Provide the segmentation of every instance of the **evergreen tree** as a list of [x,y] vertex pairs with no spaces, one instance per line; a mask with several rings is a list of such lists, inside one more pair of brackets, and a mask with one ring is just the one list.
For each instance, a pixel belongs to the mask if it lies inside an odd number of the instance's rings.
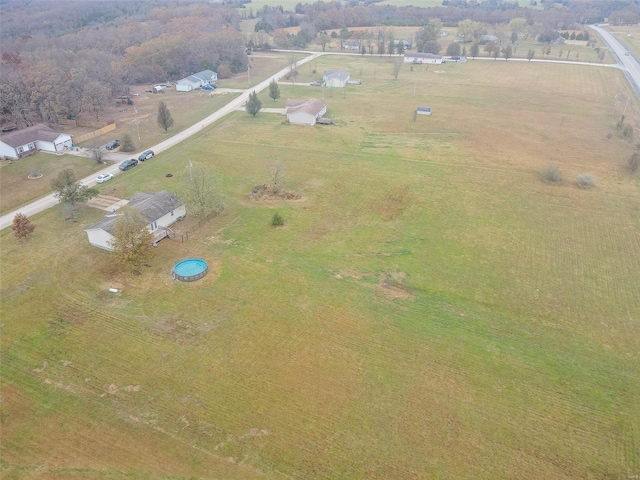
[[280,92],[279,87],[274,78],[270,83],[269,86],[269,97],[273,99],[275,103],[275,101],[281,96]]
[[249,98],[246,104],[246,112],[255,117],[262,107],[262,104],[257,94],[254,90],[249,96]]
[[122,137],[121,148],[120,146],[120,151],[125,152],[134,152],[136,148],[130,135],[125,133]]

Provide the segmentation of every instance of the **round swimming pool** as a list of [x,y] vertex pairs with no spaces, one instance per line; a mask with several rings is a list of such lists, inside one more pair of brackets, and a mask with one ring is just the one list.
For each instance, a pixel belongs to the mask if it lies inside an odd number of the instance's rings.
[[202,259],[194,258],[189,258],[179,262],[173,267],[174,277],[176,279],[185,282],[192,282],[204,277],[208,271],[208,267],[207,262]]

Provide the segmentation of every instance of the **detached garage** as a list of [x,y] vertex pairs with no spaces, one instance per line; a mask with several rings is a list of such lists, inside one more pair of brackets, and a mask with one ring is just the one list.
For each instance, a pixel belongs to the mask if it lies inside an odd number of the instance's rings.
[[287,99],[286,104],[286,111],[287,121],[292,124],[305,125],[315,125],[318,118],[325,114],[327,109],[326,105],[323,101],[316,99]]

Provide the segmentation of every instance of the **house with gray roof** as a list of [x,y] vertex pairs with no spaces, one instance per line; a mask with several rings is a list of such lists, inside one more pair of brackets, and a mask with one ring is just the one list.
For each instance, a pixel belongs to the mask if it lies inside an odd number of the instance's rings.
[[325,103],[318,99],[310,98],[308,99],[287,99],[285,103],[287,120],[290,124],[307,125],[315,125],[319,117],[320,117],[326,113],[327,108]]
[[344,70],[325,70],[323,73],[323,82],[324,86],[329,87],[342,88],[346,86],[350,78],[350,73]]
[[205,70],[176,81],[176,91],[188,92],[189,91],[200,88],[206,85],[215,85],[217,82],[217,73],[210,70]]
[[72,146],[72,139],[71,135],[56,132],[49,127],[43,124],[37,124],[30,127],[8,133],[0,136],[0,156],[10,157],[16,159],[41,151],[53,153],[61,152],[66,148]]
[[[167,236],[174,235],[169,226],[186,215],[186,209],[184,204],[178,197],[165,190],[152,193],[136,192],[127,205],[138,210],[148,223],[146,228],[153,234],[154,244]],[[112,243],[114,239],[113,235],[118,212],[115,211],[85,230],[90,244],[109,251],[113,251]]]
[[405,53],[403,59],[404,63],[423,64],[441,64],[445,62],[444,57],[440,55],[436,55],[429,53]]

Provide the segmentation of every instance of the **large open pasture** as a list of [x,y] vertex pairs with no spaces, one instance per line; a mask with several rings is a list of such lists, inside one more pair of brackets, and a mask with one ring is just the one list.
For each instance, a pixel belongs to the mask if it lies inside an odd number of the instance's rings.
[[[635,145],[620,138],[615,126],[622,113],[637,127],[637,104],[621,72],[613,68],[491,61],[404,68],[394,81],[390,59],[328,56],[302,66],[298,81],[315,78],[311,70],[346,68],[363,83],[342,91],[281,83],[282,98],[275,102],[262,93],[263,107],[282,107],[289,96],[324,96],[336,125],[313,127],[287,125],[281,114],[237,112],[201,134],[104,185],[105,191],[127,199],[134,191],[179,190],[189,162],[220,174],[228,207],[184,244],[164,239],[141,276],[120,273],[108,253],[89,246],[82,230],[105,214],[90,208],[70,224],[54,209],[31,219],[37,226],[32,238],[18,243],[7,229],[1,235],[2,380],[0,466],[5,479],[165,478],[524,479],[628,479],[640,474],[640,183],[623,168]],[[284,187],[301,195],[296,201],[250,201],[246,196],[253,186],[267,182],[273,165],[282,165]],[[207,259],[210,274],[192,285],[171,280],[171,266],[187,256]],[[541,182],[538,172],[548,164],[558,165],[566,180],[558,186]],[[594,173],[597,187],[586,190],[574,185],[576,175]],[[417,105],[433,107],[432,117],[413,115]],[[283,228],[269,225],[275,211],[286,219]]]

